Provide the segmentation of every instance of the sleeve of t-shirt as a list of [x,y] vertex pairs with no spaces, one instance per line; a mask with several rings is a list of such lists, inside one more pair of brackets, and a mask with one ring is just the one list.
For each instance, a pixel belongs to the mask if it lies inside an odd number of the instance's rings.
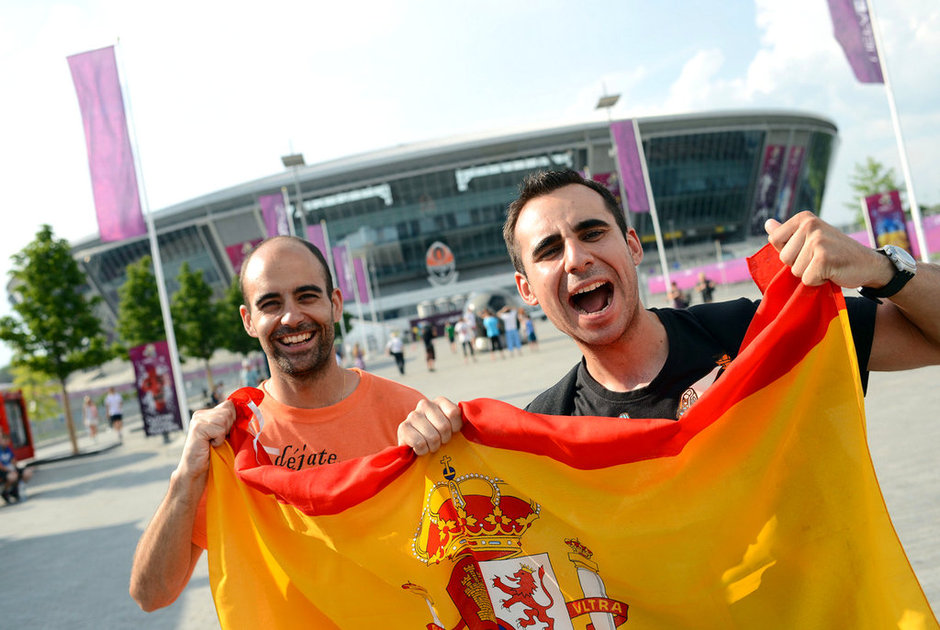
[[847,296],[845,300],[857,358],[860,371],[863,392],[867,393],[867,389],[869,372],[868,368],[873,340],[877,304],[868,298]]

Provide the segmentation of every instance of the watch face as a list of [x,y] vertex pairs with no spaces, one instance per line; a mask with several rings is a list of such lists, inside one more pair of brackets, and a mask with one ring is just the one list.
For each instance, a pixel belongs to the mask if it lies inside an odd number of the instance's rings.
[[916,272],[916,261],[907,251],[899,247],[892,245],[887,245],[882,248],[884,252],[900,271],[906,271],[912,273]]

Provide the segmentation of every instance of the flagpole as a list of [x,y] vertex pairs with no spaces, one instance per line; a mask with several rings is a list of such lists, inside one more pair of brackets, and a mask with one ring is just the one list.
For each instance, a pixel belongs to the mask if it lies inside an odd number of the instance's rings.
[[901,168],[905,181],[913,222],[922,260],[928,263],[930,258],[923,227],[922,218],[915,194],[900,123],[890,82],[886,59],[885,49],[880,37],[880,31],[873,11],[872,0],[866,0],[872,31],[878,51],[878,57],[889,107],[898,145]]
[[661,229],[655,202],[653,195],[649,177],[647,164],[638,127],[638,123],[636,117],[632,121],[637,151],[640,159],[640,164],[643,177],[652,220],[659,258],[664,280],[664,291],[668,295],[670,283],[670,279]]
[[[119,70],[119,77],[125,77],[122,87],[123,96],[126,108],[131,145],[139,186],[140,200],[147,227],[155,276],[170,359],[177,399],[184,430],[188,430],[190,413],[175,334],[172,319],[154,221],[149,205],[137,141],[128,83],[125,73]],[[121,55],[115,54],[121,69]],[[119,50],[120,40],[115,47]]]

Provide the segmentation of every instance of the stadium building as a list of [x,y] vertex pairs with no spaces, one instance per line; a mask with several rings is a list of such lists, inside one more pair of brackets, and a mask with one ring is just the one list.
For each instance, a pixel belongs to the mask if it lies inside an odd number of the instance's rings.
[[[366,318],[401,323],[418,316],[458,308],[470,292],[513,286],[512,269],[500,234],[505,212],[525,174],[541,169],[564,167],[580,170],[618,190],[608,123],[592,122],[497,135],[482,135],[404,145],[311,165],[300,163],[282,172],[155,211],[154,217],[168,288],[172,295],[181,263],[199,270],[220,295],[237,271],[245,251],[265,235],[259,197],[285,193],[296,234],[305,234],[306,226],[325,225],[331,246],[345,245],[352,256],[366,260],[372,299],[359,310]],[[717,240],[728,250],[759,233],[766,217],[785,218],[799,209],[819,212],[837,137],[836,125],[819,116],[796,111],[759,111],[706,113],[644,118],[638,124],[668,255],[683,253],[687,261],[708,254],[714,259]],[[147,237],[102,244],[97,238],[75,243],[73,251],[88,276],[90,290],[103,298],[101,318],[113,330],[126,266],[150,253]],[[628,214],[649,253],[644,264],[656,265],[654,233],[649,214]],[[429,251],[435,243],[443,243],[446,264],[437,266]],[[346,296],[348,313],[358,314],[354,296]]]

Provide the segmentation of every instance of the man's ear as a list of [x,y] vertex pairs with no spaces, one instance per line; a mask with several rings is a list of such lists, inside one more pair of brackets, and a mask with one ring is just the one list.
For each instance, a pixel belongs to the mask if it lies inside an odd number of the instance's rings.
[[250,313],[248,309],[245,305],[240,305],[239,310],[242,320],[243,325],[248,335],[255,338],[258,338],[258,335],[255,329],[251,320]]
[[633,228],[629,228],[628,232],[626,236],[626,240],[630,254],[635,266],[639,266],[643,258],[644,251],[638,235]]
[[331,297],[331,301],[333,309],[333,323],[339,323],[342,316],[343,310],[343,298],[341,290],[338,288],[334,288],[333,293]]
[[526,277],[521,272],[516,272],[514,275],[515,282],[519,293],[525,303],[532,306],[538,305],[538,300],[531,288]]

